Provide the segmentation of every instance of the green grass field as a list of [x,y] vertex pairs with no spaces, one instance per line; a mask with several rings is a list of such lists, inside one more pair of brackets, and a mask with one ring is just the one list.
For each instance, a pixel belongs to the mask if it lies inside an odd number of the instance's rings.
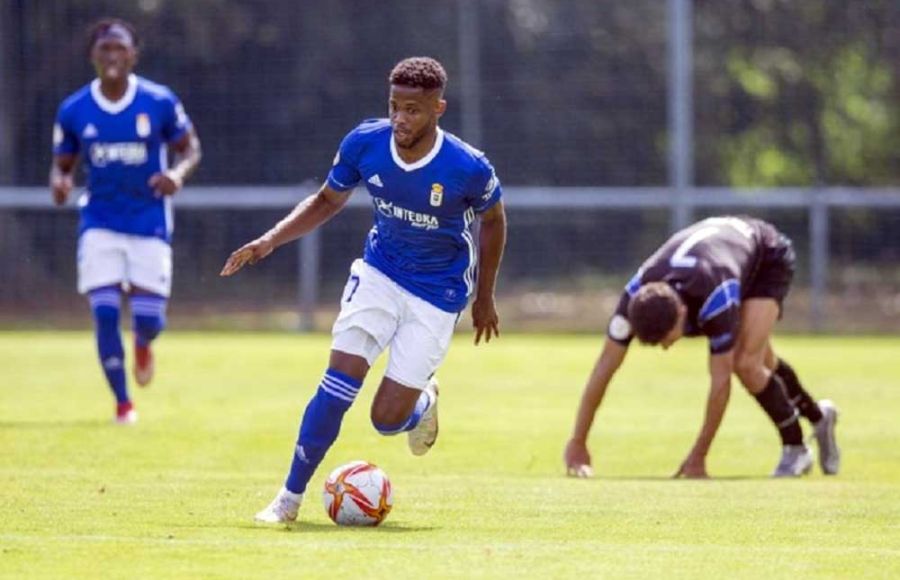
[[[414,459],[403,438],[381,438],[368,423],[368,408],[382,365],[377,366],[311,486],[298,525],[256,526],[251,519],[280,486],[290,458],[300,413],[325,367],[328,336],[169,333],[158,345],[158,378],[149,390],[134,393],[142,421],[132,428],[111,425],[112,400],[102,381],[90,333],[5,333],[0,341],[0,577],[111,578],[123,577],[259,578],[340,576],[393,578],[478,577],[729,577],[900,577],[900,338],[782,338],[776,346],[795,366],[815,396],[834,398],[843,413],[837,429],[845,458],[840,476],[826,478],[817,470],[804,480],[778,481],[767,478],[779,455],[777,434],[753,401],[735,384],[731,405],[707,463],[715,481],[669,480],[699,429],[706,393],[705,344],[686,340],[669,352],[634,348],[600,411],[591,441],[598,476],[591,481],[564,478],[561,456],[582,387],[603,338],[509,334],[488,346],[472,347],[469,336],[458,337],[441,372],[441,436],[431,455]],[[380,529],[343,529],[333,525],[322,509],[320,490],[329,469],[359,457],[377,463],[390,475],[395,491],[395,509]]]

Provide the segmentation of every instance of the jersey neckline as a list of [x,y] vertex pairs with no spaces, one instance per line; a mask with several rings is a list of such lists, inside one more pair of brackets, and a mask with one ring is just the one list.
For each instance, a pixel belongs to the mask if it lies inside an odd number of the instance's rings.
[[129,106],[133,101],[136,93],[137,85],[137,76],[133,73],[128,76],[126,92],[118,101],[111,101],[103,95],[100,87],[101,83],[99,78],[93,80],[90,86],[92,98],[100,109],[110,114],[118,114]]
[[390,142],[390,151],[395,164],[405,171],[408,172],[422,168],[432,161],[436,157],[442,146],[444,138],[444,132],[440,127],[436,127],[436,132],[437,136],[433,147],[424,157],[413,163],[406,163],[399,155],[393,133],[391,133]]

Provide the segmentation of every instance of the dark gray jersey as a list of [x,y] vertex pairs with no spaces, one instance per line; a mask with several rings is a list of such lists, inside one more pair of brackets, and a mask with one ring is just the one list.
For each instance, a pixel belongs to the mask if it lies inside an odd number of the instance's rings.
[[732,348],[737,336],[741,302],[758,272],[767,248],[783,243],[783,236],[771,225],[758,219],[742,216],[708,218],[675,233],[646,261],[627,284],[608,329],[608,337],[624,345],[628,345],[633,335],[627,314],[629,301],[643,284],[661,281],[666,282],[678,292],[688,310],[685,332],[686,337],[704,335],[709,338],[710,352],[724,353]]

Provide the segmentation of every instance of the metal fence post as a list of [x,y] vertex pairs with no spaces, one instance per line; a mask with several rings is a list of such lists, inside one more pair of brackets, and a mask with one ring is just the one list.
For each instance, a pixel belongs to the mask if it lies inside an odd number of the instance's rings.
[[299,323],[299,330],[303,332],[314,330],[315,324],[314,316],[318,300],[320,269],[320,232],[317,228],[300,239],[298,253],[298,293],[300,318]]
[[669,33],[668,37],[669,69],[667,106],[668,116],[669,180],[672,189],[671,198],[671,215],[670,226],[673,231],[687,226],[692,220],[692,207],[690,202],[688,188],[692,186],[694,181],[693,171],[694,159],[693,133],[692,70],[693,19],[692,0],[668,0]]
[[479,29],[478,7],[477,0],[461,0],[458,4],[458,51],[460,67],[460,104],[462,127],[462,137],[471,144],[477,147],[482,147],[481,85]]
[[810,326],[814,332],[823,332],[827,326],[827,308],[825,303],[827,294],[829,241],[829,210],[826,192],[817,189],[812,192],[809,209],[810,247]]

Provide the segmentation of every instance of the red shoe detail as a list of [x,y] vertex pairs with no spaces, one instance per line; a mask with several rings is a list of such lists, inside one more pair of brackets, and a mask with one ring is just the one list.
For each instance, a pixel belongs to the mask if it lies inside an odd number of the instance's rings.
[[116,413],[116,423],[126,425],[135,423],[137,420],[137,412],[135,411],[131,402],[127,402],[123,403],[118,403]]
[[133,369],[134,378],[138,385],[142,387],[146,386],[152,381],[154,373],[154,357],[150,345],[141,346],[135,342],[134,353],[135,362]]

